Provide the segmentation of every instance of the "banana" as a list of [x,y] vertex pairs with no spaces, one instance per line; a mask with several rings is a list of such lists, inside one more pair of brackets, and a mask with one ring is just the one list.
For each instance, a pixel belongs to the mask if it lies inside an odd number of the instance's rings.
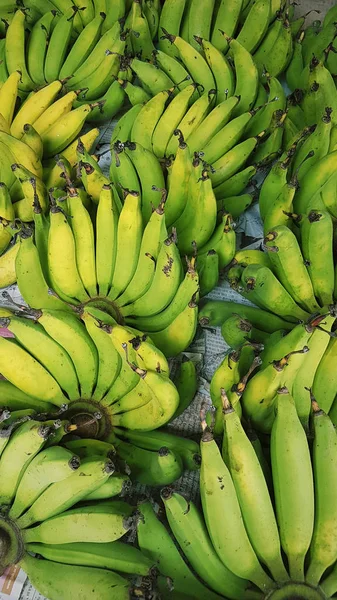
[[335,392],[335,375],[333,371],[331,371],[331,364],[333,363],[337,346],[333,337],[329,342],[325,351],[317,367],[314,377],[312,389],[315,397],[322,407],[322,409],[327,413],[329,412],[334,402]]
[[227,179],[224,183],[214,188],[214,192],[217,200],[220,199],[230,197],[242,193],[252,180],[252,177],[256,174],[257,170],[256,166],[252,165],[240,171],[239,171],[231,177]]
[[115,79],[108,88],[104,95],[98,98],[96,107],[88,114],[86,121],[88,123],[94,123],[98,124],[103,122],[110,121],[121,109],[124,103],[125,97],[124,90]]
[[119,24],[120,20],[124,18],[126,13],[130,8],[130,2],[127,8],[125,0],[117,0],[113,5],[106,2],[105,10],[106,8],[107,17],[103,24],[102,29],[103,34],[115,25],[113,24]]
[[210,32],[215,0],[206,0],[201,6],[197,0],[191,0],[189,15],[188,29],[189,31],[189,43],[197,50],[199,50],[198,42],[195,37],[204,38],[209,41],[210,37]]
[[[119,374],[117,378],[101,402],[102,406],[109,406],[118,401],[131,392],[139,382],[139,374],[131,368],[129,362],[131,361],[136,366],[137,362],[136,352],[131,344],[130,337],[132,334],[128,329],[116,325],[107,331],[111,338],[115,347],[119,354],[122,362]],[[135,395],[131,396],[132,400],[135,400]],[[125,403],[131,398],[129,397],[124,401]]]
[[35,129],[42,139],[48,130],[63,116],[71,111],[73,104],[77,97],[77,93],[73,92],[69,92],[53,103],[49,107],[41,113],[40,117],[35,120],[33,124]]
[[161,12],[161,8],[160,3],[156,0],[146,0],[143,6],[144,15],[148,23],[152,40],[154,40],[157,35],[158,31],[160,14]]
[[152,451],[143,449],[123,441],[119,441],[117,445],[119,454],[126,462],[132,470],[132,476],[140,483],[152,486],[161,486],[171,484],[182,475],[183,469],[182,462],[180,456],[166,447],[162,447],[159,451]]
[[[245,529],[241,512],[234,485],[229,471],[222,459],[220,452],[204,419],[202,419],[202,425],[203,433],[201,441],[201,451],[202,459],[200,475],[200,490],[203,512],[208,532],[215,550],[221,560],[235,575],[251,581],[263,591],[270,589],[275,585],[262,568],[254,551]],[[217,516],[219,510],[222,515],[221,521]]]
[[173,579],[176,593],[184,593],[199,600],[206,597],[210,600],[218,600],[219,596],[204,586],[193,574],[183,559],[169,533],[166,529],[164,525],[157,517],[149,501],[141,503],[139,509],[143,519],[139,520],[137,531],[138,544],[143,554],[149,558],[157,564],[162,574]]
[[[207,162],[213,162],[206,157],[207,149],[211,142],[217,135],[221,131],[225,131],[224,129],[231,117],[232,112],[239,101],[239,99],[235,96],[231,96],[231,97],[217,105],[206,117],[196,129],[189,137],[188,144],[191,152],[199,151],[203,151],[204,153],[203,159]],[[223,153],[222,151],[217,158],[219,158]]]
[[142,104],[148,101],[152,97],[141,87],[136,85],[129,81],[118,79],[119,84],[123,89],[129,100],[132,106],[134,106],[138,104]]
[[191,299],[179,315],[171,321],[169,325],[161,330],[151,333],[151,338],[156,346],[164,353],[166,357],[171,357],[176,356],[190,345],[195,335],[197,324],[198,306],[195,299],[195,295],[193,295]]
[[186,307],[190,301],[192,296],[198,293],[199,285],[199,281],[198,274],[195,268],[195,260],[193,259],[188,262],[188,267],[184,279],[181,283],[171,304],[163,311],[156,315],[149,317],[139,318],[133,319],[128,317],[128,322],[133,326],[144,331],[150,332],[151,338],[152,340],[152,332],[158,332],[168,327],[179,315]]
[[[137,366],[144,370],[156,370],[169,378],[169,366],[166,358],[161,351],[156,348],[149,337],[145,334],[141,336],[137,335],[129,341],[136,352],[136,356]],[[127,331],[134,332],[131,328],[127,327]]]
[[52,544],[56,542],[62,544],[84,542],[86,543],[95,542],[103,543],[112,542],[120,538],[130,529],[133,519],[131,518],[132,510],[131,506],[121,501],[110,501],[107,503],[101,503],[68,510],[51,518],[46,520],[39,525],[26,529],[23,535],[25,543],[41,543]]
[[111,147],[118,141],[127,140],[129,139],[134,121],[136,117],[142,108],[142,104],[135,104],[120,118],[116,126],[113,131],[111,138]]
[[34,25],[29,36],[27,52],[27,67],[30,76],[35,85],[42,86],[46,84],[46,81],[44,75],[44,64],[47,51],[47,43],[50,38],[51,29],[56,19],[57,14],[53,7],[50,11],[45,13]]
[[77,12],[77,8],[73,6],[64,13],[54,27],[50,36],[44,66],[44,72],[45,80],[49,83],[58,79],[60,71],[65,59],[73,30],[75,16]]
[[111,589],[113,589],[116,600],[126,600],[129,596],[129,582],[124,578],[110,570],[62,564],[53,561],[37,559],[26,553],[21,560],[20,565],[28,575],[33,586],[42,594],[47,596],[52,600],[56,600],[61,596],[66,600],[70,598],[74,593],[79,596],[84,600],[108,600],[111,596]]
[[266,60],[266,69],[271,76],[277,77],[286,70],[290,62],[293,52],[293,40],[292,33],[289,21],[285,18],[282,22],[276,38],[274,42],[273,47],[268,56],[268,60]]
[[20,91],[29,92],[34,88],[34,84],[29,75],[27,68],[25,56],[25,36],[26,14],[23,10],[19,9],[15,13],[6,33],[6,63],[9,74],[18,70],[21,74],[19,85]]
[[5,288],[13,284],[17,281],[16,264],[16,258],[19,252],[20,244],[18,239],[13,245],[9,247],[5,253],[0,256],[0,288]]
[[147,223],[152,213],[152,206],[157,207],[161,200],[161,189],[165,188],[165,183],[163,173],[159,162],[155,155],[144,148],[139,144],[132,142],[125,142],[125,148],[127,154],[135,166],[141,185],[143,224]]
[[[296,214],[307,214],[307,208],[316,194],[329,180],[335,173],[334,165],[337,154],[336,150],[327,154],[314,164],[303,179],[301,183],[301,187],[294,197],[294,210]],[[317,207],[313,206],[314,210]]]
[[238,116],[244,112],[246,112],[253,107],[257,94],[258,88],[258,72],[251,54],[235,39],[229,38],[224,32],[224,36],[228,43],[233,56],[234,65],[236,76],[236,84],[234,94],[240,98],[240,100],[233,112],[233,116]]
[[88,115],[95,108],[96,104],[85,104],[60,117],[52,126],[43,133],[39,132],[43,141],[44,149],[44,157],[51,157],[65,149],[79,134]]
[[308,342],[309,352],[298,371],[295,377],[293,384],[292,393],[298,415],[305,429],[309,430],[309,418],[311,410],[310,394],[307,392],[312,388],[316,372],[328,346],[330,338],[328,334],[334,322],[334,318],[328,315],[321,323],[321,327],[316,327]]
[[67,55],[64,61],[62,61],[62,66],[59,72],[58,76],[61,80],[72,76],[80,66],[81,66],[91,53],[95,47],[100,37],[102,25],[106,17],[104,12],[100,12],[99,14],[95,14],[95,17],[86,25],[77,38],[69,53]]
[[266,332],[271,333],[283,329],[289,330],[293,329],[294,325],[268,312],[258,308],[246,305],[231,302],[215,300],[208,300],[206,304],[200,309],[199,316],[199,322],[201,326],[207,326],[214,327],[221,326],[225,320],[229,318],[233,313],[237,314],[251,322],[254,327],[261,328]]
[[124,496],[128,492],[129,492],[132,486],[132,483],[130,479],[127,475],[116,473],[108,479],[104,484],[86,496],[85,502],[90,502],[94,500],[108,500],[115,496],[119,495]]
[[[326,108],[323,115],[312,134],[306,139],[296,153],[292,166],[293,172],[298,172],[297,176],[300,182],[301,182],[314,163],[328,153],[331,128],[331,112],[329,108]],[[313,152],[313,155],[307,159],[308,154]]]
[[[0,344],[2,349],[1,362],[1,372],[6,379],[27,394],[46,402],[61,406],[66,403],[66,399],[58,383],[42,365],[20,346],[11,342],[4,338],[0,338]],[[21,372],[20,365],[25,365],[24,372]]]
[[1,380],[0,385],[0,407],[6,406],[13,412],[24,409],[27,406],[35,408],[34,412],[35,414],[35,410],[40,413],[47,410],[49,412],[53,410],[53,406],[52,405],[39,400],[26,394],[20,390],[8,381]]
[[[86,160],[82,160],[83,155],[79,152],[78,153],[79,158],[82,157],[78,164],[81,179],[86,192],[96,204],[98,204],[101,192],[104,185],[109,185],[109,180],[105,176],[96,161],[87,153]],[[117,193],[113,187],[114,196],[117,196],[115,201],[119,209],[119,198]]]
[[[180,121],[178,129],[182,134],[186,142],[192,133],[193,133],[203,120],[209,111],[213,101],[216,90],[212,89],[207,92],[204,92],[199,99],[194,102],[194,103],[186,113],[182,120]],[[172,154],[175,155],[178,147],[178,141],[177,136],[173,134],[170,139],[166,148],[166,155],[168,156]]]
[[0,97],[1,113],[10,128],[13,117],[16,102],[18,93],[18,87],[21,77],[21,71],[15,69],[8,77],[4,83],[0,90]]
[[[154,566],[153,562],[145,556],[136,548],[126,543],[116,540],[117,541],[98,544],[87,542],[64,544],[42,544],[31,543],[26,546],[27,550],[57,563],[65,563],[71,565],[75,565],[109,569],[124,573],[137,574],[143,576],[150,575]],[[114,480],[112,476],[108,481]]]
[[124,144],[117,140],[112,147],[112,155],[110,169],[110,178],[114,183],[121,200],[123,200],[123,188],[126,188],[141,193],[141,188],[137,172],[131,160],[125,151]]
[[[164,28],[174,35],[179,35],[182,20],[186,3],[186,0],[167,0],[163,5],[159,21],[158,33],[161,34]],[[159,35],[158,47],[162,52],[174,57],[178,55],[178,53],[174,46],[168,40],[164,39]]]
[[62,88],[62,84],[60,81],[56,80],[33,94],[24,104],[15,117],[11,125],[11,135],[19,139],[23,137],[23,128],[26,123],[34,124],[41,116],[53,103]]
[[125,35],[121,34],[120,38],[116,41],[111,50],[107,48],[104,53],[103,59],[99,67],[79,83],[82,90],[79,95],[79,99],[85,101],[96,100],[102,96],[107,90],[111,84],[111,80],[117,77],[120,67],[120,57],[123,53],[125,48]]
[[[278,226],[268,233],[265,239],[265,248],[267,249],[274,272],[277,276],[282,284],[295,301],[311,314],[320,309],[315,299],[313,287],[302,255],[300,247],[295,236],[290,229],[284,226]],[[288,263],[293,262],[292,266]]]
[[[291,383],[291,378],[288,372],[289,368],[294,380],[295,375],[293,365],[297,367],[296,358],[298,355],[302,360],[304,354],[308,351],[308,347],[304,346],[299,350],[293,350],[293,347],[297,348],[299,344],[291,344],[292,336],[290,336],[291,340],[286,340],[288,349],[291,348],[291,352],[281,358],[272,359],[266,364],[266,356],[263,357],[262,368],[248,383],[242,397],[242,403],[244,412],[250,419],[254,427],[260,431],[267,432],[271,432],[275,417],[275,407],[277,390],[286,382]],[[298,336],[298,339],[307,341],[311,334],[304,329],[301,337],[301,331]]]
[[245,269],[242,276],[242,283],[248,298],[255,301],[259,306],[265,310],[269,310],[284,318],[292,320],[306,320],[309,314],[298,306],[290,295],[278,280],[269,268],[261,265],[248,265]]
[[305,35],[305,31],[300,31],[296,37],[293,44],[293,55],[286,72],[286,78],[287,84],[290,90],[293,91],[298,87],[298,82],[301,75],[303,71],[304,66],[302,50],[302,43]]
[[[205,144],[199,148],[203,153],[203,159],[208,163],[213,164],[220,160],[223,156],[237,145],[241,140],[245,131],[253,116],[254,111],[249,111],[231,120],[226,124]],[[230,98],[227,102],[230,102]],[[210,117],[212,113],[208,116]]]
[[83,283],[80,277],[76,262],[76,252],[75,239],[71,228],[61,208],[53,204],[50,211],[50,227],[48,241],[48,262],[50,277],[53,286],[68,298],[74,298],[80,301],[85,301],[90,298],[85,290]]
[[111,184],[102,186],[96,217],[96,277],[100,296],[107,296],[110,287],[113,275],[115,262],[117,242],[118,214]]
[[[37,177],[41,179],[43,170],[42,167],[41,162],[36,154],[28,145],[8,134],[0,130],[0,144],[7,147],[7,157],[10,156],[11,164],[16,163],[21,164],[30,171]],[[8,187],[13,183],[11,182],[8,186]],[[14,159],[12,162],[12,155]]]
[[282,547],[288,558],[290,577],[297,581],[304,581],[304,561],[311,542],[314,524],[314,495],[313,478],[309,448],[306,436],[297,414],[293,400],[287,389],[283,388],[278,394],[277,403],[277,411],[271,434],[271,459],[276,509]]
[[210,250],[203,256],[203,260],[199,261],[200,290],[200,296],[202,297],[206,295],[214,289],[217,285],[219,278],[219,256],[215,250]]
[[[280,542],[277,524],[266,481],[261,467],[253,446],[244,431],[239,418],[224,392],[223,396],[224,408],[224,436],[226,440],[226,460],[236,491],[246,529],[253,547],[258,557],[268,568],[276,581],[285,581],[289,579],[282,560]],[[244,467],[238,471],[236,467],[239,461]]]
[[155,48],[152,41],[152,37],[147,19],[144,17],[141,5],[138,0],[133,0],[132,7],[130,12],[131,16],[131,24],[130,39],[134,56],[140,56],[144,59],[150,59],[153,51]]
[[[189,195],[185,209],[181,216],[174,225],[177,229],[178,239],[178,246],[181,254],[191,255],[194,243],[202,249],[209,240],[213,233],[216,225],[216,210],[217,212],[216,202],[211,182],[207,171],[203,171],[200,178],[201,180],[199,184],[194,197],[193,196],[193,191],[189,190]],[[190,214],[191,208],[194,213],[190,223],[185,224],[185,215]]]
[[218,4],[217,10],[211,34],[211,42],[221,53],[227,50],[227,42],[221,32],[225,31],[228,36],[233,37],[236,32],[237,27],[239,23],[239,17],[243,4],[243,0],[230,0],[230,3],[226,0],[221,0]]
[[62,513],[81,500],[101,485],[111,476],[115,469],[113,463],[103,457],[94,457],[90,459],[83,459],[80,468],[74,471],[67,479],[67,486],[61,481],[53,483],[38,497],[28,510],[17,521],[18,526],[25,529],[37,522],[42,522]]
[[32,235],[27,235],[21,236],[15,264],[15,268],[19,290],[23,297],[30,307],[38,309],[42,307],[73,311],[69,306],[60,299],[54,296],[49,294],[49,290],[43,272],[37,248],[34,243]]
[[[158,280],[159,266],[158,262],[160,250],[166,238],[167,234],[165,223],[165,198],[163,195],[163,202],[153,212],[144,230],[139,255],[138,263],[133,277],[121,296],[118,297],[116,301],[119,307],[124,307],[125,305],[136,306],[135,303],[146,294],[154,291],[154,278],[158,268],[157,278]],[[180,264],[180,258],[176,256],[176,261]]]
[[87,331],[96,346],[98,355],[98,372],[96,385],[92,395],[93,400],[100,401],[105,395],[113,384],[119,374],[121,366],[121,359],[113,343],[110,335],[106,334],[111,331],[111,325],[101,321],[97,315],[97,311],[93,308],[87,307],[82,312],[81,318],[84,322]]
[[66,449],[58,446],[52,446],[39,452],[26,468],[20,481],[16,493],[14,502],[10,510],[10,517],[13,519],[20,517],[23,512],[28,509],[50,484],[64,480],[80,467],[80,460],[73,453]]
[[114,416],[113,420],[114,425],[128,428],[134,430],[148,431],[155,428],[158,428],[165,424],[171,419],[179,404],[179,396],[177,390],[174,385],[165,373],[155,371],[139,369],[130,363],[128,363],[132,369],[148,387],[152,399],[144,405],[124,413]]
[[255,196],[249,193],[227,198],[217,201],[218,210],[228,212],[230,213],[235,221],[250,207],[254,200]]
[[200,53],[195,49],[191,45],[178,35],[173,35],[162,28],[164,35],[164,39],[171,43],[178,51],[179,56],[185,67],[192,77],[193,81],[197,82],[202,85],[206,93],[215,88],[215,81],[212,72],[207,63]]
[[37,319],[48,335],[52,337],[69,355],[74,365],[80,386],[81,398],[90,399],[97,380],[98,364],[98,360],[97,351],[93,341],[87,333],[85,327],[75,316],[63,311],[56,311],[43,309],[36,314]]
[[228,598],[239,599],[245,596],[245,590],[247,586],[247,582],[233,575],[220,560],[216,554],[206,528],[204,521],[195,504],[186,500],[181,494],[175,493],[169,488],[164,488],[160,494],[164,502],[166,514],[170,527],[182,550],[188,559],[193,568],[204,581],[208,584],[211,589]]
[[337,458],[336,454],[337,442],[335,429],[329,417],[320,408],[315,400],[312,401],[314,434],[313,451],[313,465],[315,488],[315,517],[314,530],[310,548],[310,560],[305,580],[312,585],[318,585],[326,569],[335,562],[337,553],[335,538],[330,534],[336,519],[335,505],[331,503],[333,491],[336,485],[334,465]]
[[[321,306],[332,303],[334,284],[334,268],[332,251],[332,220],[329,212],[312,210],[308,215],[303,217],[300,222],[301,232],[301,241],[303,256],[305,261],[308,266],[308,270],[312,283],[315,295]],[[324,263],[321,262],[324,254]]]
[[142,61],[136,58],[132,58],[130,64],[132,70],[140,80],[146,92],[153,96],[162,91],[170,89],[174,86],[174,83],[170,77],[161,69],[150,63]]
[[161,158],[168,154],[166,151],[168,144],[174,132],[182,120],[188,109],[189,104],[196,89],[196,84],[191,84],[178,93],[176,97],[172,99],[170,103],[162,115],[159,119],[153,132],[152,141],[152,150],[157,157]]
[[136,446],[144,449],[158,451],[163,447],[167,447],[175,453],[180,455],[185,469],[192,470],[197,470],[200,465],[199,447],[197,443],[186,438],[172,434],[167,431],[159,429],[147,432],[129,431],[125,432],[124,430],[116,429],[115,432],[117,436]]
[[216,171],[210,175],[213,186],[218,186],[237,173],[246,163],[258,143],[259,137],[251,137],[235,146],[212,164],[212,168]]
[[41,326],[30,319],[12,316],[5,319],[7,329],[12,332],[15,338],[26,351],[42,364],[55,379],[68,396],[70,400],[75,400],[79,398],[79,393],[78,382],[74,366],[69,356],[60,345],[55,342],[53,338],[46,334]]
[[[174,96],[178,94],[178,92],[182,90],[190,84],[191,78],[190,74],[188,72],[178,59],[170,55],[165,53],[160,50],[156,50],[152,53],[153,55],[153,60],[154,64],[158,66],[161,70],[165,72],[168,77],[170,77],[175,85],[175,89],[173,91]],[[194,96],[197,97],[197,92],[195,92]]]
[[33,126],[33,125],[26,123],[23,128],[23,132],[22,141],[30,147],[36,154],[40,160],[42,160],[43,152],[43,146],[42,139]]
[[137,266],[141,244],[141,240],[143,232],[143,222],[142,218],[140,197],[139,193],[131,190],[124,190],[125,195],[124,204],[119,218],[117,230],[117,241],[115,265],[114,269],[109,297],[113,300],[123,292],[130,282],[134,275]]
[[247,51],[253,54],[257,47],[259,46],[266,34],[270,20],[271,14],[271,10],[270,1],[266,0],[257,0],[252,6],[236,39]]
[[[43,425],[38,421],[30,420],[25,423],[22,423],[16,431],[11,436],[2,454],[0,465],[0,471],[2,479],[1,498],[1,504],[10,504],[15,496],[22,474],[39,451],[48,437],[50,431],[50,427]],[[29,453],[26,452],[29,447]]]
[[161,92],[160,92],[148,101],[143,107],[137,116],[132,128],[130,141],[140,144],[149,151],[152,151],[152,139],[156,127],[165,109],[166,103],[170,96],[171,90],[166,90]]
[[269,77],[267,81],[268,87],[268,100],[265,106],[261,106],[261,110],[256,111],[253,115],[253,117],[249,123],[245,132],[246,137],[257,135],[262,131],[267,130],[270,126],[272,122],[273,114],[278,110],[284,111],[286,107],[286,98],[282,86],[277,78],[273,77]]
[[234,75],[232,68],[226,57],[216,48],[202,37],[194,36],[195,40],[201,47],[205,55],[207,63],[212,71],[215,81],[217,89],[217,95],[216,97],[217,105],[233,95],[235,86]]
[[216,251],[218,255],[219,268],[219,272],[229,265],[233,259],[235,254],[235,232],[233,227],[231,215],[225,213],[222,218],[222,222],[215,229],[213,234],[206,244],[199,249],[200,255],[204,255],[212,249]]
[[89,214],[75,188],[68,188],[67,199],[67,203],[75,244],[75,253],[77,266],[79,275],[88,294],[92,297],[97,297],[97,291],[96,267],[95,256],[95,242],[93,225]]
[[225,357],[216,370],[213,375],[210,386],[210,393],[213,405],[215,407],[216,411],[214,419],[214,430],[215,434],[222,434],[224,425],[223,421],[221,395],[221,389],[227,390],[229,392],[240,380],[239,367],[240,351],[234,351],[225,356]]
[[[92,51],[89,55],[78,67],[72,77],[67,84],[67,88],[72,90],[82,88],[82,83],[96,70],[97,70],[104,58],[104,53],[108,48],[112,50],[114,45],[117,41],[121,33],[121,26],[118,20],[110,27],[108,23],[108,18],[106,18],[101,28],[101,37],[94,47]],[[104,29],[107,24],[109,28],[105,31]]]

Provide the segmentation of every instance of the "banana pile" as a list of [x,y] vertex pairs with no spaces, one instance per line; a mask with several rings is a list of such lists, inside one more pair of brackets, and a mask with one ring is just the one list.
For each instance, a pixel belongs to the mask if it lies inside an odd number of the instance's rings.
[[[314,399],[311,422],[312,442],[309,444],[295,408],[294,401],[286,387],[278,389],[276,414],[271,433],[270,448],[260,453],[256,442],[244,429],[224,390],[222,390],[224,436],[221,452],[202,414],[202,424],[200,490],[202,509],[166,487],[161,493],[169,527],[185,558],[193,570],[213,592],[209,591],[197,580],[183,560],[164,525],[159,521],[150,503],[139,505],[144,518],[138,525],[138,543],[141,550],[150,558],[157,561],[161,572],[172,579],[172,584],[181,598],[214,598],[223,597],[240,600],[247,598],[306,598],[312,600],[333,597],[337,590],[336,564],[337,548],[334,526],[337,518],[335,501],[337,454],[336,431],[330,419]],[[167,582],[162,579],[159,583],[164,598],[169,597]]]

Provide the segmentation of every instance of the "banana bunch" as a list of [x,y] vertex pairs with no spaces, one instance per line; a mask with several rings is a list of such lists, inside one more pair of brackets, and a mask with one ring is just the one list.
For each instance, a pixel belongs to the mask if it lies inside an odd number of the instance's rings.
[[[72,175],[78,160],[76,152],[77,138],[87,116],[95,108],[93,104],[71,110],[77,93],[71,92],[57,99],[62,88],[62,82],[56,81],[33,93],[24,103],[14,117],[14,109],[18,94],[19,72],[15,71],[6,81],[0,90],[1,120],[0,128],[1,184],[1,233],[0,254],[6,249],[11,238],[10,225],[17,219],[22,222],[29,222],[34,220],[33,206],[39,205],[42,211],[46,212],[48,205],[48,189],[65,181],[60,176],[62,171],[56,163],[61,157],[67,167],[69,175]],[[82,143],[85,149],[90,152],[99,132],[97,128],[88,131],[82,138]]]
[[335,23],[337,14],[335,5],[332,5],[324,17],[323,22],[316,20],[306,28],[303,28],[304,23],[298,22],[300,27],[296,34],[293,57],[286,74],[289,87],[293,90],[299,87],[304,87],[303,82],[295,81],[294,77],[297,73],[306,79],[311,61],[315,57],[318,61],[322,61],[327,69],[333,77],[337,75],[337,63],[335,55],[336,47],[335,36],[336,38],[336,27]]
[[[36,309],[58,309],[73,312],[69,305],[93,305],[108,311],[118,321],[138,330],[150,332],[153,343],[167,356],[175,356],[188,347],[196,334],[199,281],[194,258],[187,262],[187,269],[185,274],[177,243],[175,228],[169,235],[165,222],[165,190],[152,192],[156,207],[145,227],[142,212],[141,196],[136,190],[123,189],[123,205],[118,195],[116,187],[107,180],[94,160],[85,149],[83,144],[79,144],[78,159],[84,189],[75,187],[69,179],[65,193],[60,189],[63,200],[58,201],[56,193],[51,199],[50,214],[46,216],[34,205],[35,232],[25,231],[20,237],[20,245],[16,260],[16,274],[20,292],[29,306]],[[98,202],[98,207],[89,197]]]
[[[202,411],[202,424],[200,489],[202,509],[169,487],[161,491],[168,528],[159,520],[149,501],[139,506],[143,518],[138,525],[138,544],[144,554],[159,565],[160,571],[167,579],[159,577],[158,586],[164,598],[170,598],[167,580],[171,579],[170,585],[181,598],[216,598],[223,597],[240,600],[246,598],[289,598],[328,599],[337,591],[336,569],[337,549],[333,526],[337,517],[334,499],[336,474],[336,431],[329,417],[312,397],[311,431],[313,440],[311,449],[296,410],[294,401],[286,386],[278,389],[269,449],[262,450],[261,443],[250,431],[246,432],[224,389],[221,391],[223,407],[223,438],[221,451],[216,443]],[[168,526],[182,552],[183,558],[172,540]]]
[[13,411],[22,406],[34,409],[45,404],[45,413],[52,407],[66,410],[66,416],[82,421],[81,427],[92,437],[105,438],[116,427],[144,431],[160,428],[173,418],[179,406],[179,392],[169,377],[169,368],[165,356],[153,343],[151,339],[130,328],[119,325],[103,311],[88,305],[80,311],[81,317],[69,307],[68,311],[60,310],[56,303],[53,307],[26,313],[35,319],[19,316],[2,317],[1,323],[14,339],[0,338],[1,352],[0,367],[4,380],[0,381],[2,405]]
[[[119,111],[124,102],[125,94],[123,88],[116,81],[125,48],[125,35],[122,31],[117,15],[111,6],[112,13],[107,15],[103,10],[96,10],[97,14],[89,17],[80,32],[77,27],[84,13],[89,16],[91,6],[78,6],[70,2],[63,2],[64,13],[50,3],[45,3],[43,14],[38,17],[35,23],[31,22],[29,7],[18,7],[7,30],[4,42],[4,62],[2,66],[1,81],[5,82],[9,76],[19,71],[18,94],[22,100],[30,99],[32,91],[61,80],[65,87],[66,92],[72,92],[71,96],[67,95],[67,101],[77,99],[74,108],[81,108],[88,121],[99,123],[110,119]],[[89,112],[88,103],[98,101]],[[122,70],[120,76],[125,77]],[[32,124],[31,120],[27,120],[28,124]]]

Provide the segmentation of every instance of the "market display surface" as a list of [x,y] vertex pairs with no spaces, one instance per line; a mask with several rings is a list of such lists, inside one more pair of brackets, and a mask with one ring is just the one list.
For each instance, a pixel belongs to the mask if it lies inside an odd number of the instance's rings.
[[[337,598],[337,245],[337,4],[329,3],[313,18],[287,0],[2,0],[0,7],[0,576],[22,567],[36,591],[49,600],[171,600],[292,600]],[[217,348],[211,365],[202,365],[202,342]],[[253,219],[262,233],[254,236]]]

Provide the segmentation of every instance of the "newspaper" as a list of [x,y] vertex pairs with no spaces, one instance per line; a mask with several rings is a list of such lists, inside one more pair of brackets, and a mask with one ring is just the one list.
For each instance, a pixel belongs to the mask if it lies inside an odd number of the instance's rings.
[[[200,328],[193,343],[186,354],[196,363],[199,376],[198,391],[193,401],[180,417],[170,424],[169,428],[178,434],[199,440],[200,434],[200,424],[199,417],[201,406],[205,403],[211,407],[211,400],[209,390],[209,383],[215,370],[230,349],[223,339],[219,328]],[[48,600],[34,589],[23,570],[16,566],[12,566],[0,579],[0,600]],[[256,248],[260,246],[263,235],[263,230],[258,208],[258,204],[254,204],[240,217],[236,229],[240,247],[243,237],[254,240],[247,248]],[[113,118],[111,122],[101,127],[96,150],[99,157],[99,163],[105,175],[109,177],[109,169],[111,157],[110,150],[110,140],[112,132],[117,120]],[[307,16],[306,25],[317,19],[323,20],[326,11],[333,5],[335,0],[302,0],[301,4],[295,5],[295,15],[300,16],[311,10],[315,11]],[[174,484],[177,490],[187,494],[191,499],[198,500],[199,473],[195,472],[187,472]],[[230,301],[250,305],[252,304],[230,288],[228,282],[223,281],[207,296],[211,299]],[[25,304],[15,284],[6,290],[16,304]],[[5,296],[4,291],[0,291],[0,306],[11,308],[11,304]],[[146,487],[138,486],[134,490],[135,494],[146,493]]]

